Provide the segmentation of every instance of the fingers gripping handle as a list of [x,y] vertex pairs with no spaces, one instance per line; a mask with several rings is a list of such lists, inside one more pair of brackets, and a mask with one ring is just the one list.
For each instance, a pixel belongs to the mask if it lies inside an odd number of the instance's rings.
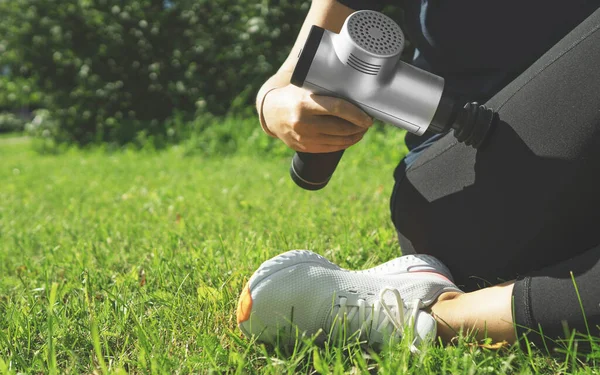
[[311,153],[297,152],[293,157],[290,169],[290,174],[293,181],[300,187],[307,190],[319,190],[327,185],[337,166],[345,150],[340,151],[325,153]]

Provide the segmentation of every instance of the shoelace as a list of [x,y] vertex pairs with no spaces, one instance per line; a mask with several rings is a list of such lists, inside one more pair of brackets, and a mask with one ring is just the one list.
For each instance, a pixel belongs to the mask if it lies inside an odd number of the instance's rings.
[[[345,322],[353,326],[359,326],[358,331],[370,333],[373,329],[384,334],[389,334],[389,325],[393,324],[393,331],[403,337],[405,328],[404,302],[398,290],[391,287],[384,287],[379,294],[379,299],[370,304],[363,299],[358,299],[357,306],[351,306],[348,308],[346,297],[339,297],[339,307],[335,319],[332,332],[332,337],[337,337],[339,326]],[[423,305],[421,299],[415,299],[409,308],[410,313],[408,323],[413,328],[418,311]],[[385,303],[384,296],[388,292],[392,293],[395,298],[395,304],[391,306]],[[413,340],[410,350],[414,353],[418,352]],[[367,315],[367,310],[372,313]],[[353,321],[358,318],[357,322]]]

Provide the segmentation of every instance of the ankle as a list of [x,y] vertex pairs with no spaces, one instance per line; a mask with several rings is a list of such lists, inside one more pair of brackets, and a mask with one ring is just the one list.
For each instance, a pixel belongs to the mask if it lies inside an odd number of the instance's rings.
[[446,310],[447,306],[453,303],[448,302],[454,301],[465,293],[452,291],[453,292],[443,292],[431,305],[424,309],[427,312],[435,316],[435,311],[441,311]]
[[456,299],[463,295],[465,293],[452,291],[453,292],[445,292],[440,295],[434,303],[434,305],[440,302],[442,302]]
[[465,293],[455,292],[446,292],[441,294],[435,302],[429,307],[428,312],[435,318],[437,325],[437,335],[443,342],[448,343],[454,338],[461,329],[464,323],[460,318],[456,316],[456,307],[459,302],[460,298]]

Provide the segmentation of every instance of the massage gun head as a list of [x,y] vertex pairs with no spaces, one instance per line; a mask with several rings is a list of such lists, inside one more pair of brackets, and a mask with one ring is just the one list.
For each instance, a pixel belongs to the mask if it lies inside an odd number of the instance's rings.
[[340,61],[358,71],[368,75],[377,75],[391,71],[399,60],[404,47],[404,36],[399,26],[390,18],[379,12],[365,10],[356,12],[347,18],[339,34],[335,35],[333,46]]
[[[369,92],[378,90],[381,84],[391,80],[401,56],[404,47],[405,39],[401,29],[392,19],[378,12],[366,10],[352,13],[345,21],[339,34],[334,33],[317,26],[312,27],[306,42],[299,56],[298,62],[291,78],[291,83],[297,86],[306,88],[314,92],[323,94],[334,93],[347,99],[361,92],[356,92],[356,87],[361,85],[363,91]],[[306,82],[308,77],[310,82]]]

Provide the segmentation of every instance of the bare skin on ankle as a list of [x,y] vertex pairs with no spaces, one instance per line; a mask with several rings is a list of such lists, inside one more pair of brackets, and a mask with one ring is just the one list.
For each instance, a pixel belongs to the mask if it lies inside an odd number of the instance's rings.
[[512,344],[516,339],[512,313],[512,293],[514,285],[514,280],[505,283],[464,294],[453,292],[443,293],[431,307],[431,311],[437,322],[438,336],[446,343],[451,341],[461,330],[465,333],[473,333],[477,339],[490,338],[495,342],[507,341]]

